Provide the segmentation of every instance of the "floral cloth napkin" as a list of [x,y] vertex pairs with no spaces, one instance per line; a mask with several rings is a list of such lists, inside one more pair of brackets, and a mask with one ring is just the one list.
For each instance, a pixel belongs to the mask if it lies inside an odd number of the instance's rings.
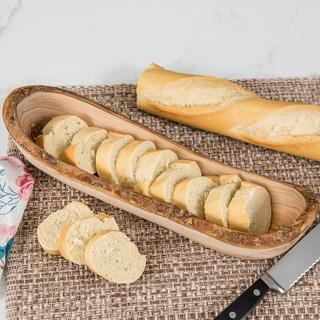
[[16,233],[20,223],[29,198],[33,188],[34,180],[25,165],[18,159],[14,157],[0,157],[0,277],[1,279],[8,255],[13,243],[14,236]]

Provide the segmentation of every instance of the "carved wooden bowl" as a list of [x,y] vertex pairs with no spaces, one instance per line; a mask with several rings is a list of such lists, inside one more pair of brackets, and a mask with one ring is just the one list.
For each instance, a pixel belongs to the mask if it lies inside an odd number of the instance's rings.
[[[205,246],[232,256],[249,259],[261,259],[276,256],[286,251],[298,241],[311,225],[315,218],[318,210],[318,204],[315,197],[308,189],[279,181],[228,166],[193,152],[161,135],[107,109],[96,103],[78,95],[58,88],[42,86],[31,86],[17,89],[10,94],[4,103],[3,116],[5,125],[13,138],[18,148],[33,165],[57,179],[81,191],[145,219],[169,229]],[[48,154],[34,143],[33,138],[39,132],[46,122],[54,116],[64,114],[76,114],[91,125],[130,134],[139,139],[150,140],[154,142],[158,148],[165,148],[174,150],[180,159],[188,159],[197,161],[204,175],[239,174],[241,178],[264,186],[270,193],[272,200],[272,226],[268,234],[260,235],[254,235],[240,232],[218,226],[211,222],[194,216],[168,203],[145,196],[110,182],[106,182],[73,166],[58,160]]]

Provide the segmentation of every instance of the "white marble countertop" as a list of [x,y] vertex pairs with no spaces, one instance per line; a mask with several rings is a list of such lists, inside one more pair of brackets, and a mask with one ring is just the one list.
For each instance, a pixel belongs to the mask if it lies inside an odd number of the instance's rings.
[[[9,91],[18,86],[30,84],[68,85],[75,84],[105,84],[126,82],[135,83],[141,70],[152,62],[180,71],[214,75],[226,78],[313,76],[320,74],[320,65],[319,61],[320,45],[316,32],[320,26],[320,2],[315,0],[300,1],[296,0],[265,0],[221,1],[205,0],[196,2],[187,0],[120,1],[86,0],[53,1],[27,0],[0,0],[0,105]],[[0,154],[5,154],[6,132],[0,120]],[[0,292],[0,320],[4,319],[4,293],[3,280]],[[13,15],[8,14],[14,9]]]

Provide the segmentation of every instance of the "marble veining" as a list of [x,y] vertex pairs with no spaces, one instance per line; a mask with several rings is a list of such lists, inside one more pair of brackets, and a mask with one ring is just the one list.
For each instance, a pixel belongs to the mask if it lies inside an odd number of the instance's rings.
[[7,27],[8,24],[13,14],[20,6],[20,0],[1,0],[0,3],[0,31]]

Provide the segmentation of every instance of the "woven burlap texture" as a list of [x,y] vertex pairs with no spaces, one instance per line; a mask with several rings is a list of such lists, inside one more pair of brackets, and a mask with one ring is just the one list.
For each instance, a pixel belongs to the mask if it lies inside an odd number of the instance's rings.
[[[172,232],[120,210],[75,190],[68,186],[53,179],[27,163],[36,182],[34,191],[15,240],[7,270],[6,281],[6,315],[8,320],[21,319],[210,319],[225,307],[275,262],[278,258],[256,261],[244,261],[224,255],[194,243]],[[140,251],[147,256],[147,266],[142,278],[132,285],[120,285],[112,284],[95,275],[85,267],[73,264],[58,256],[50,256],[42,251],[37,241],[36,234],[37,225],[52,212],[62,207],[72,200],[83,201],[96,211],[106,211],[115,217],[120,227],[138,246]],[[70,89],[98,102],[111,109],[139,123],[143,124],[200,153],[233,166],[274,177],[301,185],[308,185],[319,197],[320,193],[320,163],[268,150],[214,134],[208,133],[152,116],[136,109],[135,85],[118,85],[111,86],[71,87]],[[282,295],[271,292],[247,319],[320,319],[320,264],[314,268],[286,294]],[[320,78],[306,79],[250,80],[237,82],[266,98],[313,103],[320,103]],[[9,154],[23,158],[10,142]]]

